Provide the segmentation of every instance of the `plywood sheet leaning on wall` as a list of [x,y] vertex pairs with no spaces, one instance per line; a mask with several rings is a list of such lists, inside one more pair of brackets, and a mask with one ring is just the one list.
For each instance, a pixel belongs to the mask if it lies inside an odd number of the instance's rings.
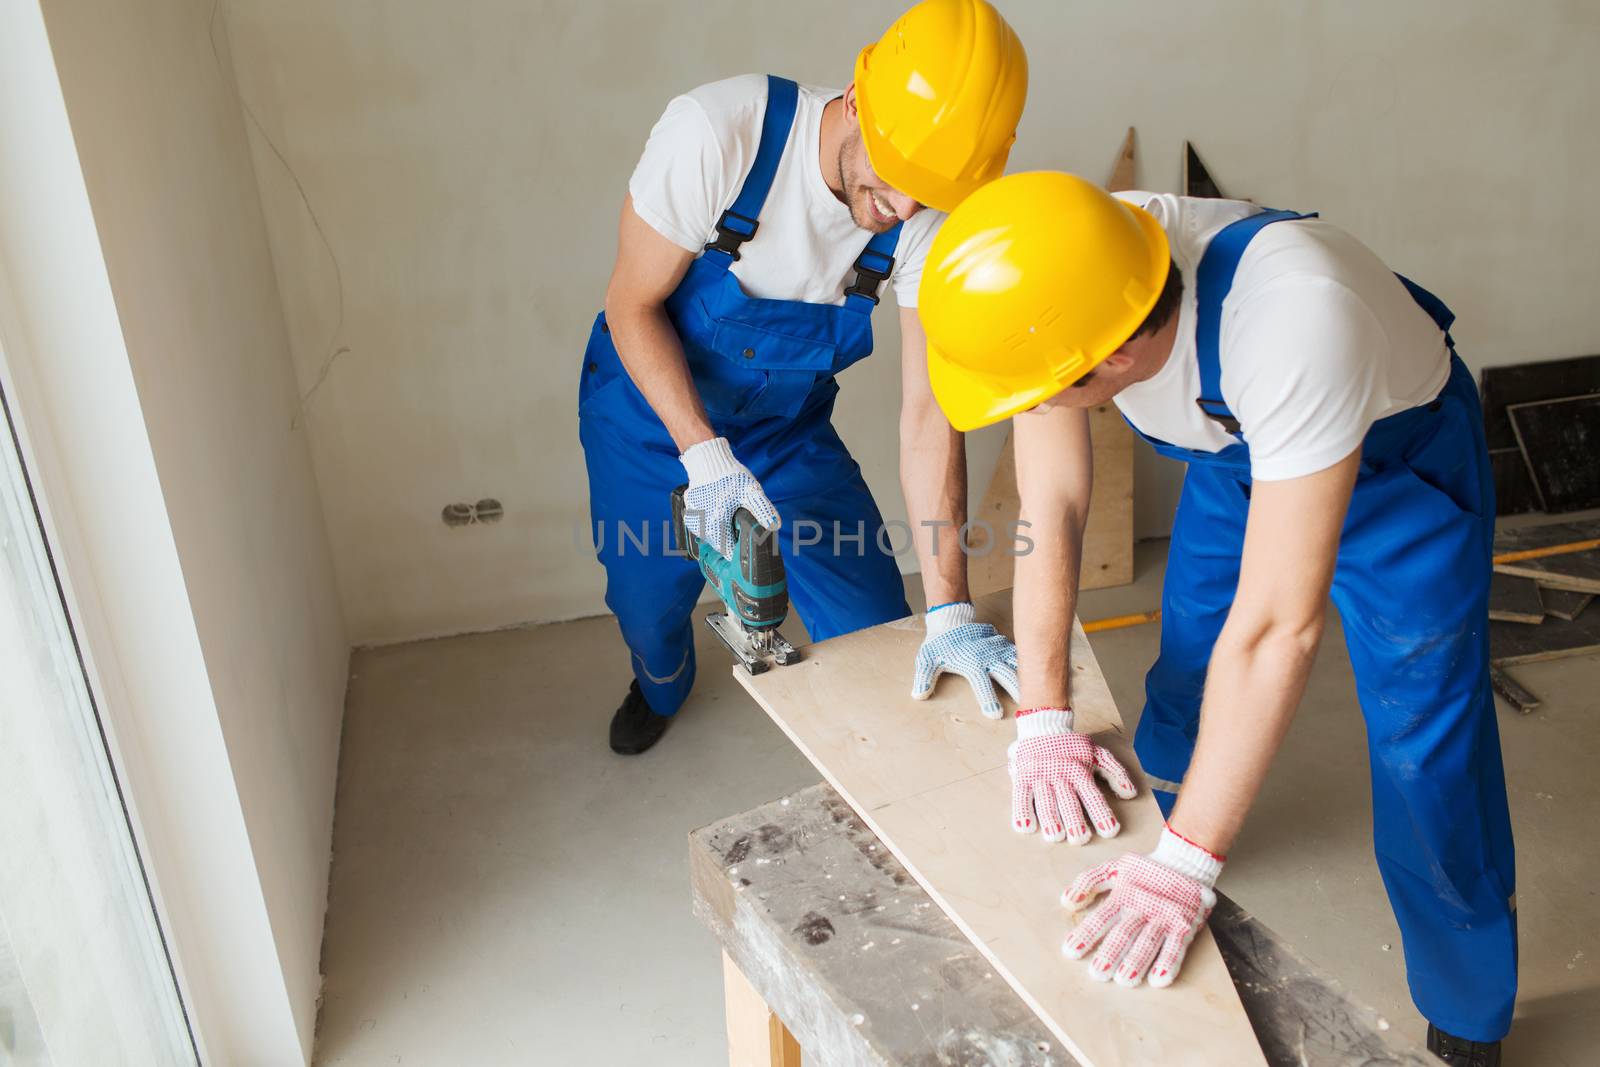
[[[1090,979],[1085,963],[1064,959],[1059,950],[1072,919],[1059,902],[1060,892],[1079,872],[1127,851],[1153,848],[1163,821],[1140,772],[1118,712],[1081,628],[1072,633],[1073,699],[1080,727],[1126,763],[1142,790],[1135,800],[1114,802],[1124,828],[1118,837],[1077,848],[1015,833],[1009,825],[1010,783],[1005,760],[1013,723],[988,721],[976,712],[964,687],[947,683],[926,703],[910,699],[906,679],[924,630],[915,616],[813,645],[800,662],[754,677],[734,671],[752,695],[1084,1067],[1258,1065],[1266,1063],[1209,931],[1202,932],[1190,948],[1181,976],[1171,988],[1129,990]],[[1003,593],[979,601],[980,617],[1010,631],[1010,597]]]
[[[1089,415],[1094,462],[1094,483],[1084,539],[1080,589],[1093,589],[1125,584],[1133,580],[1133,434],[1113,404],[1104,404],[1090,410]],[[974,598],[1012,587],[1017,543],[1010,535],[1020,512],[1013,438],[1009,434],[981,505],[973,515],[974,522],[969,540],[969,584]]]

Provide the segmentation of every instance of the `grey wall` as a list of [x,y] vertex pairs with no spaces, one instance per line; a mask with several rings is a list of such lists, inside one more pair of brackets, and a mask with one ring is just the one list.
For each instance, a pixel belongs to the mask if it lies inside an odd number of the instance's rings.
[[[225,36],[212,37],[212,0],[47,0],[0,5],[0,342],[14,400],[89,666],[207,1063],[307,1062],[321,981],[318,966],[330,851],[336,762],[348,653],[327,535],[298,403],[284,318]],[[147,1062],[136,1046],[115,1062]]]
[[[616,211],[646,132],[671,94],[722,76],[763,69],[837,87],[849,79],[856,50],[893,20],[900,3],[716,1],[695,4],[498,0],[445,4],[368,0],[226,0],[243,96],[259,119],[252,143],[302,393],[314,390],[307,422],[346,613],[357,641],[378,641],[601,611],[601,571],[572,541],[587,507],[573,401],[579,353],[612,263]],[[1592,111],[1599,87],[1600,8],[1578,0],[1512,5],[1486,0],[1165,3],[1004,0],[1031,56],[1032,88],[1012,169],[1056,166],[1103,178],[1127,125],[1138,126],[1143,188],[1176,189],[1182,139],[1194,139],[1226,191],[1278,205],[1321,209],[1443,296],[1460,312],[1462,353],[1475,367],[1600,349],[1600,317],[1590,296],[1600,278],[1600,221],[1584,207],[1600,157]],[[896,477],[896,359],[873,358],[845,375],[839,422],[890,518],[903,515]],[[1146,536],[1166,530],[1177,472],[1141,448],[1137,527]],[[447,530],[438,514],[447,502],[501,498],[507,515],[499,525]],[[980,492],[999,446],[993,431],[974,443],[974,488]],[[879,354],[897,350],[893,315],[880,315]]]

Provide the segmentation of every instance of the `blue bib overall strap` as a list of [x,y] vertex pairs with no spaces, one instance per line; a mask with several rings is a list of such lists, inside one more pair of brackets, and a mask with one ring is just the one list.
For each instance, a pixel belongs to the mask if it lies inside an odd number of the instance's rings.
[[903,224],[898,223],[890,230],[874,235],[852,265],[856,275],[852,284],[845,289],[846,306],[868,315],[879,302],[878,294],[882,284],[891,276],[895,263],[894,254]]
[[[1518,978],[1513,847],[1495,714],[1488,681],[1487,602],[1495,506],[1479,401],[1470,373],[1452,350],[1448,380],[1434,402],[1377,421],[1362,442],[1362,462],[1341,532],[1331,597],[1340,614],[1370,748],[1374,840],[1378,866],[1401,931],[1412,997],[1423,1015],[1446,1032],[1478,1041],[1497,1041],[1509,1027]],[[1236,598],[1252,489],[1248,445],[1242,440],[1214,454],[1151,441],[1159,451],[1188,463],[1169,550],[1158,660],[1146,676],[1146,702],[1135,739],[1136,752],[1162,810],[1169,814],[1192,756],[1212,650]],[[1229,225],[1214,238],[1198,269],[1196,327],[1202,411],[1242,438],[1220,391],[1220,327],[1223,305],[1248,240],[1272,222],[1308,217],[1289,212],[1265,212]],[[1447,334],[1454,317],[1438,298],[1402,277],[1413,298]],[[1415,602],[1416,590],[1427,591],[1427,605]]]
[[[716,238],[703,248],[706,257],[716,257],[727,266],[741,258],[739,246],[754,237],[759,228],[759,217],[779,167],[797,109],[798,87],[794,81],[768,74],[768,97],[756,157],[733,204],[725,210],[716,224]],[[845,290],[846,306],[869,315],[878,302],[880,286],[892,275],[895,262],[894,254],[903,223],[898,223],[888,231],[873,236],[854,263],[855,279]]]
[[1315,213],[1307,214],[1278,210],[1267,210],[1230,224],[1215,235],[1203,256],[1196,273],[1197,316],[1196,321],[1196,352],[1200,377],[1200,392],[1196,402],[1201,410],[1235,436],[1240,435],[1240,425],[1221,397],[1220,331],[1223,302],[1231,289],[1240,259],[1249,243],[1262,228],[1276,222],[1316,217]]
[[759,227],[759,217],[781,161],[797,109],[798,85],[791,80],[769,75],[767,100],[756,157],[733,204],[723,212],[716,225],[717,237],[705,246],[706,256],[720,256],[729,264],[740,259],[739,246],[754,237]]
[[[784,519],[781,541],[792,603],[814,641],[909,615],[899,570],[881,535],[884,522],[858,467],[831,424],[837,374],[872,351],[871,315],[881,284],[892,275],[900,227],[872,237],[855,262],[856,276],[841,305],[751,297],[730,269],[754,236],[798,114],[798,88],[793,81],[771,76],[755,159],[733,202],[717,221],[714,238],[691,264],[665,306],[712,427],[754,473]],[[635,679],[653,711],[672,715],[687,697],[696,675],[691,616],[706,583],[697,566],[668,550],[671,490],[685,480],[676,445],[621,363],[603,312],[594,321],[580,378],[579,424],[589,478],[590,511],[597,557],[607,570],[606,598],[631,654]],[[760,255],[783,254],[763,247]]]
[[[1203,256],[1196,273],[1196,354],[1200,379],[1199,408],[1231,434],[1241,437],[1241,426],[1224,401],[1221,389],[1220,332],[1223,303],[1232,286],[1240,260],[1248,244],[1264,227],[1273,223],[1318,217],[1316,212],[1303,214],[1290,211],[1270,209],[1228,225],[1215,236]],[[1397,278],[1420,308],[1429,315],[1444,334],[1451,353],[1456,349],[1450,332],[1456,316],[1438,297],[1398,272]]]

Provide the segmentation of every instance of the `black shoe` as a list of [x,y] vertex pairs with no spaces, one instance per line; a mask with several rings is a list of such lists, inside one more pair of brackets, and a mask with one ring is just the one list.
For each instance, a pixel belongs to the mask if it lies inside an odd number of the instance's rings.
[[1430,1022],[1427,1033],[1427,1049],[1445,1063],[1457,1067],[1501,1067],[1501,1042],[1478,1042],[1456,1037],[1440,1030]]
[[651,710],[642,693],[638,681],[634,680],[626,697],[615,713],[610,725],[610,746],[615,753],[626,755],[637,755],[651,748],[663,735],[671,721],[671,717],[659,715]]

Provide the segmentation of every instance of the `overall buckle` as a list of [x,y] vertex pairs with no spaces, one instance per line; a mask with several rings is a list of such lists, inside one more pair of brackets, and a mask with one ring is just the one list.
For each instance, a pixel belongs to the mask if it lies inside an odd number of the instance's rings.
[[[1196,404],[1207,417],[1221,426],[1224,431],[1234,436],[1240,436],[1242,432],[1242,427],[1238,420],[1226,407],[1225,402],[1201,397],[1196,399]],[[1207,404],[1219,406],[1220,411],[1211,409]]]
[[878,292],[883,282],[891,276],[895,263],[895,257],[868,249],[863,251],[852,266],[856,273],[855,279],[845,291],[845,296],[862,296],[870,300],[875,307],[879,302]]
[[728,254],[735,262],[741,258],[739,247],[754,236],[760,226],[758,220],[735,212],[731,208],[724,211],[716,224],[717,235],[714,241],[707,243],[703,249],[707,251],[715,250]]

